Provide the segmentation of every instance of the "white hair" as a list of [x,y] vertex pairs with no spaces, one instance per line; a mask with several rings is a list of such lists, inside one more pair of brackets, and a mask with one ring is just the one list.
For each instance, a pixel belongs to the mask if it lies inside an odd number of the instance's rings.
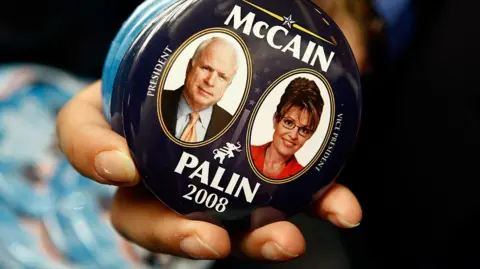
[[213,42],[215,41],[219,41],[223,42],[227,44],[234,49],[235,60],[234,75],[236,74],[238,65],[238,56],[236,50],[231,42],[224,38],[220,37],[213,37],[208,39],[201,42],[201,43],[196,49],[193,56],[192,56],[191,60],[192,66],[194,63],[205,49],[209,45]]

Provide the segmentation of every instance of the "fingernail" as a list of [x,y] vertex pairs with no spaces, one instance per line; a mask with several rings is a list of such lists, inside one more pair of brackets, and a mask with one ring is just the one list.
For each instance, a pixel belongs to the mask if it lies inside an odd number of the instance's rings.
[[354,228],[360,225],[360,223],[353,224],[349,222],[335,214],[329,214],[327,217],[328,220],[332,223],[338,226],[346,228]]
[[95,158],[95,169],[98,175],[105,179],[109,181],[123,183],[130,182],[135,180],[136,173],[136,169],[134,164],[132,160],[122,152],[115,150],[110,151],[99,152]]
[[264,258],[269,260],[276,261],[285,260],[298,257],[299,256],[298,254],[294,254],[286,251],[280,246],[276,243],[271,241],[264,244],[261,250],[261,252]]
[[197,235],[191,235],[181,240],[180,245],[180,249],[191,257],[197,259],[205,259],[220,258],[220,254],[207,244],[200,239]]

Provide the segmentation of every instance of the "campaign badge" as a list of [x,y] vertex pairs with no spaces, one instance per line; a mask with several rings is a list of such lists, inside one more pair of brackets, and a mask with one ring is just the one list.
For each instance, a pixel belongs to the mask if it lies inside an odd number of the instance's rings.
[[107,68],[109,83],[103,85],[105,113],[115,131],[125,137],[144,184],[156,197],[173,210],[190,218],[207,220],[221,225],[232,223],[255,227],[274,221],[288,218],[319,198],[340,172],[354,145],[361,118],[361,93],[359,72],[352,52],[340,29],[324,11],[309,1],[238,0],[230,1],[199,0],[195,1],[160,1],[161,5],[142,9],[148,16],[138,12],[120,35],[129,37],[119,38],[113,52],[119,60],[113,69]]

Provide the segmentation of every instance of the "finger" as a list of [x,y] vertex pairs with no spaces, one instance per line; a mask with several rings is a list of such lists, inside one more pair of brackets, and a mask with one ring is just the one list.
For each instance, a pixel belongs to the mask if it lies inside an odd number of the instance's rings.
[[254,230],[244,237],[240,244],[240,248],[243,253],[250,258],[259,260],[272,261],[287,261],[298,257],[305,252],[305,241],[303,236],[296,226],[289,222],[283,221],[270,224]]
[[366,68],[367,60],[367,44],[366,39],[362,31],[360,24],[350,15],[344,13],[340,13],[334,19],[339,27],[340,27],[351,48],[359,69],[360,73],[364,73]]
[[101,105],[101,82],[96,82],[78,94],[64,106],[57,116],[57,134],[60,147],[66,157],[70,162],[81,174],[98,182],[105,184],[109,184],[121,186],[129,186],[137,184],[139,177],[133,161],[130,155],[125,139],[116,133],[112,131],[109,125],[102,114]]
[[315,214],[341,228],[353,228],[359,225],[362,218],[362,209],[356,197],[349,189],[342,185],[338,184],[333,184],[327,191],[322,198],[313,205],[313,210]]
[[141,185],[131,188],[120,188],[114,198],[112,206],[112,222],[117,231],[128,239],[145,248],[151,251],[164,253],[179,256],[200,259],[217,259],[226,257],[230,252],[230,240],[228,234],[223,228],[206,222],[190,220],[172,211],[154,197]]
[[350,3],[346,0],[339,0],[335,1],[327,0],[314,0],[314,2],[322,8],[335,22],[339,27],[347,40],[352,50],[360,72],[363,73],[367,67],[367,49],[368,43],[365,26],[358,21],[363,15],[363,9],[359,7],[360,3]]

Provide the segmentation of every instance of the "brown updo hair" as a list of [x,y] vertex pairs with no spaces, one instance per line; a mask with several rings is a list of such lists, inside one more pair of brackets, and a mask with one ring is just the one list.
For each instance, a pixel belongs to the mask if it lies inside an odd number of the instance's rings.
[[319,124],[324,105],[324,101],[320,93],[318,85],[313,81],[302,77],[298,77],[291,81],[286,88],[286,89],[281,98],[276,110],[275,118],[278,123],[292,107],[297,107],[308,112],[309,112],[309,128],[314,132]]

